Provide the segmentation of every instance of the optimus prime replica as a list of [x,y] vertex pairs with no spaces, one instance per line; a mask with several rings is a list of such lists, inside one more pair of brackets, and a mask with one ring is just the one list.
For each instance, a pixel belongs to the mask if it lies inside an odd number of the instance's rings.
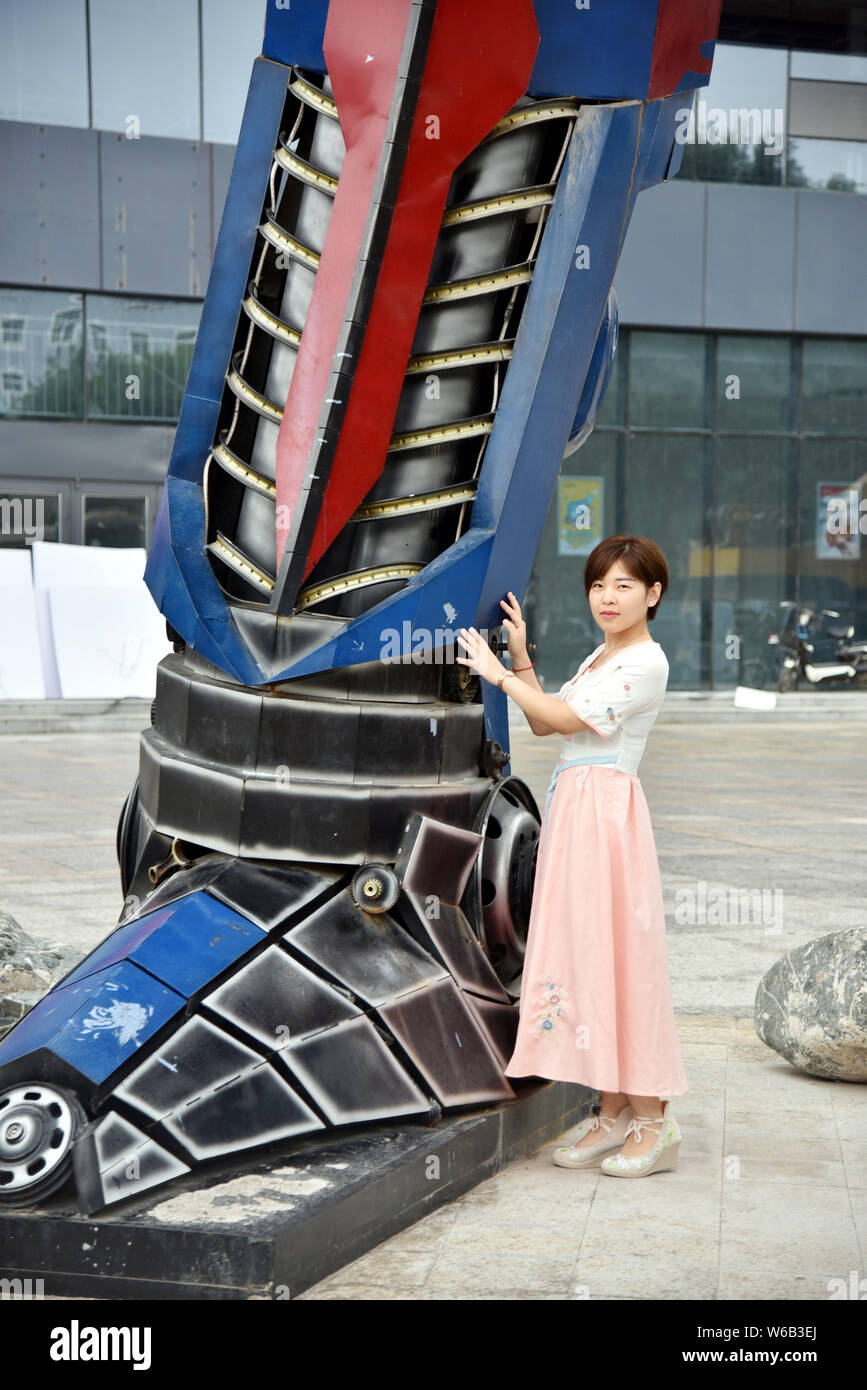
[[210,280],[145,577],[175,648],[158,666],[152,726],[141,734],[139,776],[119,819],[117,846],[125,905],[118,926],[0,1042],[0,1203],[29,1207],[74,1179],[81,1211],[90,1214],[222,1156],[384,1119],[431,1123],[446,1109],[514,1099],[503,1070],[513,1049],[540,820],[531,792],[509,769],[506,697],[455,660],[461,626],[499,627],[505,592],[523,595],[563,457],[589,434],[610,371],[618,326],[612,283],[636,196],[677,172],[676,119],[709,78],[721,0],[268,0],[262,55],[255,62]]

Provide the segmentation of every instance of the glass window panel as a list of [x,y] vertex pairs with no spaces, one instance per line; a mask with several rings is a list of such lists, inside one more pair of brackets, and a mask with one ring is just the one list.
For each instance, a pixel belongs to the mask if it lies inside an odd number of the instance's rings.
[[87,63],[85,0],[41,0],[37,5],[31,0],[4,0],[0,17],[2,36],[0,43],[0,118],[87,128],[88,118]]
[[[528,630],[528,640],[538,645],[530,658],[537,662],[536,674],[547,690],[554,692],[576,672],[582,661],[601,639],[582,584],[587,552],[600,540],[614,531],[616,522],[618,462],[622,449],[622,436],[615,432],[593,432],[581,447],[563,461],[560,476],[568,485],[562,489],[556,484],[541,536],[534,570],[522,608]],[[593,528],[587,532],[587,545],[580,551],[563,553],[560,510],[564,506],[563,527],[569,526],[568,502],[589,499],[589,519]]]
[[41,416],[51,418],[81,419],[83,414],[82,355],[82,295],[23,289],[1,289],[0,294],[0,417]]
[[682,162],[678,177],[708,181],[745,182],[778,185],[782,181],[787,83],[787,54],[785,50],[726,44],[716,44],[710,85],[696,92],[693,102],[694,122],[684,147]]
[[761,430],[790,431],[795,428],[796,389],[793,374],[792,340],[787,337],[760,337],[751,335],[719,334],[718,339],[716,394],[719,430]]
[[200,303],[88,295],[87,300],[87,370],[88,416],[96,418],[177,421],[201,312]]
[[702,615],[709,593],[710,557],[703,543],[704,460],[711,440],[701,436],[650,434],[629,436],[625,532],[649,537],[663,550],[669,570],[669,586],[649,627],[652,638],[660,642],[670,665],[669,689],[697,689],[704,685],[702,647],[708,636],[702,629]]
[[[801,442],[799,544],[798,559],[800,601],[812,608],[831,608],[840,612],[840,619],[833,622],[854,622],[858,637],[867,638],[867,536],[860,527],[867,527],[867,509],[860,511],[860,504],[867,496],[864,484],[857,488],[856,483],[864,474],[865,445],[863,440],[806,439]],[[819,541],[820,530],[825,532],[824,515],[820,520],[819,483],[841,485],[847,501],[852,490],[856,492],[853,506],[848,506],[846,520],[855,523],[849,527],[850,534],[837,537],[841,543],[834,550]]]
[[795,79],[811,79],[824,81],[867,83],[867,57],[855,55],[833,54],[792,50],[790,76]]
[[129,117],[138,117],[140,135],[200,139],[199,46],[197,0],[150,0],[144,5],[119,5],[116,0],[90,0],[91,65],[93,89],[93,126],[98,129],[125,133]]
[[36,541],[58,542],[60,538],[59,530],[60,500],[58,494],[9,492],[0,493],[0,547],[21,548]]
[[236,0],[202,0],[203,110],[204,129],[203,139],[217,143],[236,144],[240,128],[254,59],[261,53],[263,38],[264,7],[239,5]]
[[793,451],[798,447],[795,440],[764,438],[717,439],[715,455],[713,659],[712,672],[715,687],[743,685],[761,689],[776,688],[778,665],[776,649],[768,643],[768,636],[780,630],[780,602],[789,596],[789,575],[793,573],[796,557],[790,549],[795,539],[795,520],[790,501]]
[[630,424],[642,426],[701,428],[711,424],[706,380],[706,360],[710,341],[705,334],[631,330],[629,337],[629,395],[628,408]]
[[805,138],[788,140],[786,181],[789,186],[819,189],[830,191],[867,193],[867,142]]
[[836,433],[867,434],[867,341],[852,339],[808,339],[803,341],[802,426],[804,431],[826,431]]
[[83,544],[127,548],[146,547],[146,503],[144,497],[100,496],[89,494],[84,497]]

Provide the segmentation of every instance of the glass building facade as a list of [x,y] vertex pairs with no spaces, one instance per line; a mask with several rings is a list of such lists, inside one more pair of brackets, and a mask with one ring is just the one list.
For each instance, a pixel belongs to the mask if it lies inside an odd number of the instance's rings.
[[[867,315],[863,261],[867,224],[867,54],[842,51],[855,42],[850,31],[828,33],[828,52],[806,47],[814,29],[769,27],[776,42],[761,44],[762,24],[751,8],[750,22],[716,45],[711,84],[694,99],[680,171],[667,187],[640,195],[616,278],[623,326],[612,378],[595,431],[583,447],[565,458],[548,513],[524,606],[542,680],[555,689],[599,640],[583,588],[583,560],[599,539],[620,530],[649,535],[666,553],[672,580],[652,629],[669,657],[672,689],[718,690],[755,682],[784,599],[835,609],[867,636],[866,515],[859,511],[867,475]],[[44,539],[95,545],[149,545],[198,323],[253,61],[261,49],[265,0],[154,0],[140,8],[107,0],[4,0],[0,89],[0,546],[26,544],[26,536],[6,520],[39,506]],[[832,535],[825,524],[829,499],[854,497],[850,533]]]
[[669,565],[670,583],[651,630],[669,657],[671,689],[723,689],[758,681],[756,665],[768,659],[768,632],[779,630],[781,601],[790,600],[836,610],[861,633],[867,632],[867,508],[858,526],[832,540],[825,526],[828,496],[861,497],[860,479],[867,471],[867,342],[854,339],[627,329],[621,333],[612,378],[592,436],[564,461],[547,517],[525,609],[539,673],[556,689],[600,641],[583,586],[584,561],[596,543],[613,532],[647,535],[661,547]]

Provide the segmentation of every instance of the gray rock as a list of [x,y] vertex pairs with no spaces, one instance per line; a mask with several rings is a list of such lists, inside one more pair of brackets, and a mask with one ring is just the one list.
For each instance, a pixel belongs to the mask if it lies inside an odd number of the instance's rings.
[[804,1073],[825,1079],[867,1083],[867,927],[855,927],[826,935],[789,952],[773,964],[759,983],[755,1001],[754,1022],[759,1038]]
[[58,944],[42,945],[24,931],[16,920],[0,910],[0,1038],[15,1023],[60,979],[77,963],[77,954]]

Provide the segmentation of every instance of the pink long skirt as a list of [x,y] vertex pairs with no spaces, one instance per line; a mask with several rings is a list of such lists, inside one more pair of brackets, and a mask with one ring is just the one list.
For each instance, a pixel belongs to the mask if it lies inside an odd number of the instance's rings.
[[649,811],[638,776],[605,764],[580,764],[559,772],[540,838],[525,960],[516,1046],[504,1074],[577,1082],[596,1090],[666,1098],[684,1094],[688,1089],[678,1042],[671,995],[662,886]]

